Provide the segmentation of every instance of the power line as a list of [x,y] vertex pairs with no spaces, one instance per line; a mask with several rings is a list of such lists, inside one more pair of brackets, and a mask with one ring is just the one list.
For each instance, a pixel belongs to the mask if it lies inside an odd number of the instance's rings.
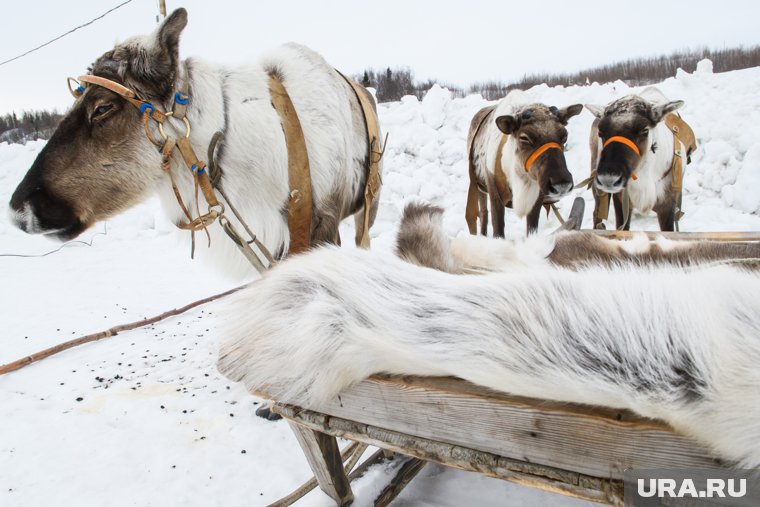
[[10,59],[0,62],[0,66],[1,66],[21,58],[42,48],[66,36],[103,18],[110,13],[132,2],[132,0],[127,0],[122,3],[114,7],[97,17],[64,33],[63,34],[48,41],[38,46]]

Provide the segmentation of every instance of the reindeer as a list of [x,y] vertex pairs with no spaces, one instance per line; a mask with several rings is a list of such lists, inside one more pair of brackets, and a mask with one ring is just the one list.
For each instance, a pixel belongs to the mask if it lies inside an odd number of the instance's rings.
[[[274,78],[284,87],[300,122],[310,167],[313,220],[306,231],[307,241],[339,244],[339,221],[352,214],[357,218],[357,240],[375,219],[378,200],[374,199],[363,224],[362,218],[369,152],[368,134],[360,99],[375,103],[365,89],[358,91],[317,53],[295,43],[282,46],[262,58],[256,65],[224,68],[195,58],[179,59],[179,38],[187,22],[187,12],[180,8],[172,13],[152,35],[129,39],[103,54],[89,69],[86,85],[76,91],[80,94],[12,196],[9,207],[16,225],[27,232],[67,240],[72,239],[99,221],[105,220],[158,192],[167,215],[178,225],[186,218],[183,209],[196,210],[197,189],[194,175],[181,164],[186,152],[165,157],[149,138],[159,136],[152,121],[181,104],[186,105],[186,124],[168,117],[161,126],[181,140],[185,135],[192,152],[205,155],[217,131],[225,136],[209,157],[220,170],[213,175],[215,187],[225,189],[220,205],[234,206],[264,246],[278,258],[287,254],[292,236],[288,228],[288,205],[292,197],[288,177],[289,153],[282,119],[274,107],[270,84]],[[215,265],[238,277],[250,272],[251,268],[232,241],[217,241],[207,254]],[[222,232],[218,222],[207,226],[212,236]],[[196,164],[195,174],[204,172],[202,165]],[[242,226],[234,216],[228,220]]]
[[531,104],[524,92],[515,89],[497,104],[482,109],[472,118],[467,141],[470,172],[470,186],[466,216],[470,233],[476,235],[476,220],[480,218],[480,233],[487,236],[488,222],[488,209],[486,198],[490,201],[494,237],[504,237],[504,207],[511,207],[519,217],[526,217],[527,234],[537,231],[541,207],[555,202],[573,189],[573,178],[566,165],[564,154],[564,146],[567,141],[566,126],[570,118],[582,112],[582,105],[578,104],[561,109],[540,104]]
[[286,261],[228,301],[220,313],[226,327],[217,367],[224,375],[254,391],[265,387],[270,396],[309,408],[339,394],[341,390],[374,374],[453,376],[493,389],[535,398],[629,409],[647,417],[663,419],[679,431],[712,448],[720,456],[747,468],[760,466],[760,312],[760,274],[725,265],[681,267],[669,265],[625,266],[588,265],[576,271],[545,264],[530,240],[517,245],[511,268],[505,260],[498,272],[456,275],[413,265],[386,253],[324,247]]
[[681,188],[684,164],[690,162],[690,154],[696,147],[695,139],[690,127],[672,112],[683,106],[683,100],[669,101],[657,88],[649,87],[638,95],[628,95],[617,100],[604,107],[586,104],[587,108],[596,116],[590,136],[592,183],[595,201],[593,228],[604,228],[603,221],[607,216],[609,204],[609,193],[613,198],[617,229],[630,229],[630,212],[634,209],[642,213],[656,211],[661,231],[674,231],[681,216]]

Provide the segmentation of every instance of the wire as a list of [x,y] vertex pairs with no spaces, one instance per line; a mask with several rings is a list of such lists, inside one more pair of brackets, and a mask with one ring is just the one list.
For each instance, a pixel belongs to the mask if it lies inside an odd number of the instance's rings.
[[0,254],[0,257],[34,258],[45,257],[52,254],[56,253],[60,251],[64,248],[71,245],[76,244],[83,244],[92,248],[95,237],[102,235],[107,236],[107,225],[104,221],[104,228],[102,232],[97,232],[91,237],[89,241],[74,240],[65,243],[56,249],[47,252],[43,254]]
[[61,35],[42,44],[19,55],[4,61],[0,62],[0,66],[1,66],[21,58],[42,48],[66,36],[103,18],[110,13],[132,2],[132,0],[127,0],[122,3],[114,7],[97,17],[64,33]]

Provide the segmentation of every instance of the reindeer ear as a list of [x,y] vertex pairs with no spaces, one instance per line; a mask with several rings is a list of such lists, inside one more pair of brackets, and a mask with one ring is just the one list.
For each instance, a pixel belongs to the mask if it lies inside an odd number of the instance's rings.
[[169,15],[163,22],[159,28],[157,34],[157,39],[158,45],[161,51],[166,53],[170,58],[172,62],[178,61],[179,47],[179,41],[180,35],[187,24],[187,11],[183,8],[178,8]]
[[604,107],[602,106],[591,104],[584,104],[584,105],[588,111],[589,110],[595,117],[600,119],[603,117],[604,111]]
[[664,118],[668,114],[680,108],[684,105],[684,101],[678,100],[676,101],[672,101],[662,104],[654,105],[653,103],[651,110],[651,121],[656,124]]
[[563,125],[567,125],[568,120],[572,117],[577,115],[581,112],[583,108],[583,104],[575,104],[562,109],[555,110],[555,114]]
[[508,115],[504,115],[496,118],[495,122],[500,131],[505,134],[509,135],[515,132],[519,128],[521,123],[520,119],[514,116]]
[[165,19],[152,36],[146,39],[137,38],[118,47],[115,51],[119,54],[119,58],[128,61],[126,77],[128,84],[136,90],[140,96],[154,100],[166,100],[172,95],[179,72],[179,41],[180,35],[187,23],[187,11],[182,7],[173,12]]

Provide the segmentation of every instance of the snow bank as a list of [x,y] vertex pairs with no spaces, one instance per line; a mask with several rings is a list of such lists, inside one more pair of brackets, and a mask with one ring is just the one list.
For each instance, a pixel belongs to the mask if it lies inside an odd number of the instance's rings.
[[[685,100],[686,106],[680,111],[697,133],[699,147],[686,169],[684,207],[686,215],[681,223],[681,230],[721,230],[758,229],[760,222],[755,215],[760,211],[760,162],[757,158],[760,144],[760,96],[756,92],[760,79],[760,68],[713,75],[711,62],[703,59],[693,74],[679,70],[678,75],[657,85],[669,98]],[[470,120],[477,110],[489,104],[478,95],[454,100],[446,89],[434,86],[420,102],[413,96],[404,97],[400,103],[380,104],[380,120],[389,137],[385,158],[385,182],[382,213],[397,208],[404,199],[417,196],[443,206],[448,210],[445,223],[452,235],[465,228],[463,219],[468,177],[465,143]],[[527,92],[533,100],[561,107],[576,103],[606,104],[622,96],[640,91],[645,87],[630,87],[619,81],[611,84],[569,87],[538,85]],[[575,181],[585,179],[589,173],[588,133],[594,117],[585,109],[581,115],[570,120],[567,160]],[[575,195],[583,195],[587,201],[586,227],[590,225],[590,210],[594,203],[590,191],[577,191],[559,204],[563,212],[568,212]],[[655,214],[636,218],[634,228],[657,229]],[[507,213],[507,234],[518,235],[523,232],[522,224]],[[700,208],[709,208],[710,214],[701,213]],[[557,225],[550,216],[549,225]]]

